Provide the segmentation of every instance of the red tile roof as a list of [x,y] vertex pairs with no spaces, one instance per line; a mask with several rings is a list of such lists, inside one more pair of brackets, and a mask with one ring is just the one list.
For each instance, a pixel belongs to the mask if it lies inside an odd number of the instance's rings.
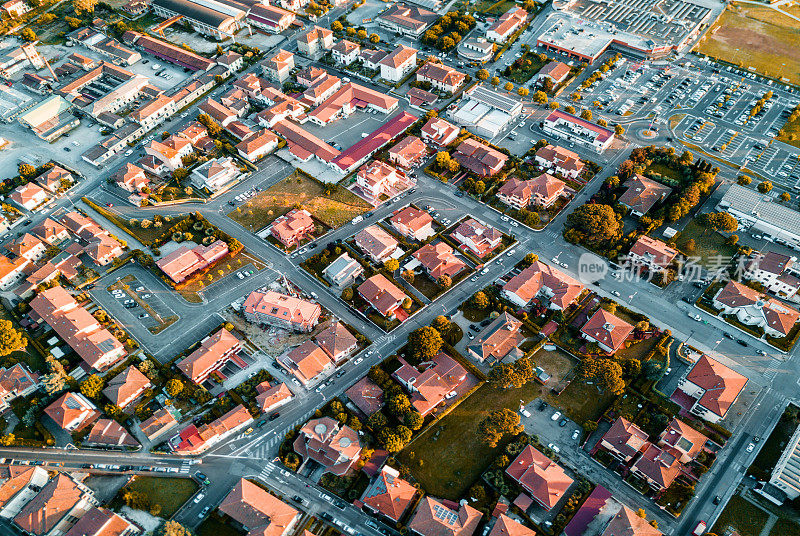
[[508,159],[506,155],[474,139],[470,138],[460,143],[452,156],[460,165],[473,172],[483,177],[491,176],[499,172],[505,164]]
[[417,489],[399,477],[399,473],[394,469],[388,466],[384,466],[373,482],[367,488],[362,496],[361,501],[375,511],[396,522],[400,519],[415,497]]
[[672,188],[657,182],[641,175],[637,174],[624,184],[629,188],[619,197],[618,202],[629,207],[637,212],[646,213],[660,200],[665,198],[672,192]]
[[[82,487],[65,473],[57,473],[22,509],[14,518],[14,523],[22,529],[30,534],[41,536],[48,534],[77,506],[81,500],[91,496]],[[79,517],[84,512],[80,512]]]
[[358,287],[358,291],[368,303],[384,316],[387,316],[400,306],[407,296],[405,293],[392,283],[382,274],[376,274],[368,279]]
[[506,470],[507,474],[522,485],[540,504],[548,510],[552,508],[562,499],[574,480],[565,473],[563,468],[528,444]]
[[189,378],[195,382],[206,380],[208,370],[222,368],[220,362],[238,348],[241,342],[236,336],[223,327],[218,331],[201,342],[201,346],[177,363],[177,367]]
[[503,291],[515,294],[523,301],[528,303],[546,287],[549,300],[563,309],[569,305],[580,295],[584,288],[580,282],[556,268],[538,261],[513,277],[503,286]]
[[131,365],[118,375],[110,380],[105,389],[101,392],[115,405],[122,408],[133,400],[129,400],[125,405],[123,402],[134,396],[138,396],[143,391],[152,385],[148,378],[135,367]]
[[645,519],[640,517],[634,512],[626,506],[622,505],[621,509],[612,519],[606,527],[601,536],[663,536],[662,532],[654,527]]
[[488,536],[535,536],[536,532],[503,514],[500,514]]
[[705,391],[698,401],[703,407],[722,417],[724,417],[730,407],[735,401],[747,382],[747,378],[706,355],[702,355],[685,378]]
[[643,431],[637,426],[623,417],[618,417],[607,432],[603,435],[602,442],[611,446],[611,448],[627,459],[632,457],[639,453],[644,451],[650,444],[648,434]]
[[456,510],[447,507],[440,501],[427,495],[421,500],[413,517],[408,526],[410,530],[422,536],[471,536],[475,531],[482,517],[479,511],[466,504],[462,505]]
[[242,477],[218,507],[221,512],[229,516],[235,521],[245,527],[251,536],[280,536],[294,523],[300,512],[260,487],[243,478]]
[[454,277],[463,270],[466,269],[466,263],[456,256],[452,248],[444,242],[438,242],[435,244],[430,243],[425,245],[418,250],[413,255],[422,265],[433,279],[437,279],[444,275]]
[[581,329],[581,332],[601,344],[612,349],[613,353],[620,349],[634,329],[632,325],[601,308],[600,307]]
[[391,118],[368,136],[360,140],[335,158],[330,162],[342,171],[348,171],[352,169],[402,133],[416,122],[417,117],[404,111]]

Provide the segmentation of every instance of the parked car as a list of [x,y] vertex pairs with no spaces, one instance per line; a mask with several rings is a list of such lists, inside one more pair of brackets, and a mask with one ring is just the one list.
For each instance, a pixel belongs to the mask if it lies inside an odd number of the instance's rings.
[[562,415],[560,411],[556,411],[551,417],[551,420],[554,421],[558,421],[561,416]]

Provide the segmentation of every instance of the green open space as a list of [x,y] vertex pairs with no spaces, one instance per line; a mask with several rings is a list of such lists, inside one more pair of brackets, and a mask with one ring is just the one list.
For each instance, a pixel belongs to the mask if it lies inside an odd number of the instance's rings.
[[558,408],[570,419],[581,425],[588,421],[596,422],[600,418],[617,396],[601,388],[596,381],[591,384],[576,377],[564,389],[560,394],[555,394],[549,389],[544,392],[544,399],[553,406]]
[[798,119],[793,121],[789,119],[782,127],[777,138],[778,140],[793,146],[800,148],[800,119]]
[[761,531],[768,519],[768,514],[745,499],[738,495],[733,495],[723,511],[720,515],[711,532],[721,535],[729,533],[727,528],[731,527],[737,531],[742,536],[759,536]]
[[197,527],[195,531],[198,536],[243,536],[245,533],[222,521],[213,514]]
[[[251,231],[262,229],[294,207],[299,206],[307,210],[317,219],[329,227],[337,228],[372,208],[370,204],[343,187],[336,185],[325,185],[302,172],[296,171],[287,177],[228,214],[235,221]],[[330,189],[325,191],[326,186]]]
[[662,163],[653,162],[646,168],[645,172],[653,172],[678,182],[678,183],[682,182],[682,178],[680,174],[673,168]]
[[[723,259],[727,261],[731,259],[737,251],[737,247],[725,243],[725,238],[721,235],[713,231],[704,229],[694,220],[690,220],[680,234],[676,242],[677,248],[686,255],[691,256],[699,257],[699,263],[705,265],[713,264],[713,259],[721,255]],[[695,241],[695,249],[689,252],[686,247],[688,242],[692,239]]]
[[800,524],[797,523],[789,519],[783,518],[779,518],[769,533],[769,536],[777,536],[796,535],[800,534]]
[[750,5],[732,3],[722,14],[697,47],[698,52],[746,68],[752,68],[759,73],[776,78],[786,78],[792,83],[797,84],[800,80],[800,47],[796,46],[800,38],[800,22],[766,6]]
[[765,438],[756,458],[748,469],[749,474],[760,480],[767,480],[772,470],[778,461],[790,439],[800,424],[797,407],[790,404],[781,416],[775,427],[767,438]]
[[478,424],[492,410],[507,408],[517,411],[521,399],[526,403],[539,396],[541,386],[531,382],[518,389],[499,389],[486,382],[448,414],[409,444],[398,456],[401,463],[408,467],[416,480],[429,495],[455,500],[459,499],[501,451],[505,446],[506,441],[494,448],[481,441],[477,433]]
[[513,0],[502,0],[498,1],[494,0],[482,0],[474,5],[474,11],[482,13],[498,15],[502,14],[517,5]]
[[141,493],[147,498],[151,506],[158,504],[161,508],[160,517],[170,518],[198,489],[198,484],[193,480],[189,478],[159,477],[137,476],[119,492],[129,490]]

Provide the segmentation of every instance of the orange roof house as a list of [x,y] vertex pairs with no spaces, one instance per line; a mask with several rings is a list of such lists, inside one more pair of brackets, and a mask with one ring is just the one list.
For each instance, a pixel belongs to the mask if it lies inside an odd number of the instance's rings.
[[220,239],[207,246],[199,245],[192,248],[182,246],[157,261],[156,265],[175,283],[180,283],[196,272],[204,269],[226,256],[229,252],[228,245]]
[[150,182],[143,169],[131,163],[127,163],[119,169],[112,177],[119,187],[129,192],[140,192],[143,188],[148,186]]
[[140,446],[139,442],[129,434],[125,428],[115,421],[111,419],[99,419],[94,424],[85,440],[86,443],[105,447],[128,448],[135,448]]
[[135,525],[119,515],[105,508],[99,507],[94,507],[79,519],[77,523],[67,532],[65,536],[133,536],[140,533],[140,529]]
[[498,362],[508,358],[513,361],[522,356],[522,352],[518,347],[526,338],[521,332],[522,323],[504,311],[490,324],[485,328],[467,345],[468,354],[482,363],[487,362]]
[[357,433],[350,428],[329,417],[309,420],[302,428],[293,445],[295,452],[304,458],[308,458],[322,465],[326,471],[340,476],[346,474],[354,463],[359,459],[361,448]]
[[194,455],[204,451],[252,423],[253,419],[246,407],[240,404],[225,414],[210,423],[202,425],[198,428],[193,424],[181,431],[179,435],[180,442],[174,449],[177,454]]
[[300,516],[300,512],[260,487],[242,477],[218,507],[221,512],[229,516],[240,526],[248,532],[248,536],[283,536],[290,533]]
[[269,382],[262,382],[256,386],[257,395],[255,400],[258,406],[265,414],[287,403],[294,398],[294,395],[285,383],[277,383],[274,385],[270,385]]
[[61,534],[71,527],[74,522],[99,503],[89,488],[73,479],[65,473],[57,473],[13,519],[14,524],[27,533],[36,536],[46,536],[52,534]]
[[100,371],[105,370],[127,355],[124,346],[84,308],[78,304],[72,296],[61,286],[56,286],[39,293],[30,303],[30,307],[35,315],[54,329],[59,336],[69,344],[78,355],[91,367]]
[[417,81],[428,82],[435,88],[452,93],[455,93],[465,82],[467,75],[447,65],[438,62],[428,61],[416,72],[416,77]]
[[690,409],[691,413],[711,422],[717,422],[723,418],[734,403],[747,383],[747,378],[708,356],[702,355],[679,383],[677,388],[695,400]]
[[69,232],[65,227],[56,221],[48,217],[44,219],[41,223],[31,229],[31,233],[50,245],[55,244],[69,237]]
[[154,441],[177,425],[178,423],[173,414],[165,407],[156,411],[151,417],[147,419],[139,425],[142,432],[150,441]]
[[398,242],[388,232],[378,225],[370,225],[357,233],[355,237],[355,242],[359,249],[368,255],[371,260],[376,263],[382,264],[391,257],[398,250]]
[[26,233],[21,236],[13,240],[6,245],[6,249],[13,254],[35,262],[42,258],[47,250],[47,245],[39,238],[29,233]]
[[670,486],[680,472],[682,467],[677,457],[671,452],[667,450],[663,450],[653,444],[649,444],[647,448],[631,467],[631,472],[647,481],[651,488],[658,490],[662,490]]
[[424,141],[438,147],[443,147],[448,145],[454,141],[460,132],[459,128],[443,119],[435,117],[429,120],[421,129],[421,136]]
[[419,536],[472,536],[477,528],[482,516],[480,512],[467,504],[463,504],[457,509],[451,509],[438,500],[426,495],[420,502],[414,515],[408,526],[409,530]]
[[319,347],[337,364],[349,356],[358,347],[358,340],[342,322],[335,321],[331,326],[322,332],[315,336],[315,340]]
[[380,410],[384,404],[383,390],[373,381],[368,376],[364,376],[344,393],[357,408],[368,417]]
[[427,415],[446,399],[456,397],[458,387],[464,382],[467,376],[467,372],[465,368],[447,354],[440,352],[427,364],[422,365],[418,368],[411,365],[401,358],[399,358],[401,366],[391,374],[410,394],[410,401],[413,408],[423,416]]
[[536,532],[503,514],[500,514],[497,518],[488,536],[535,536]]
[[665,430],[659,435],[658,446],[665,450],[669,450],[678,457],[681,463],[687,464],[694,460],[703,449],[708,439],[705,435],[691,427],[683,421],[675,418],[669,424]]
[[152,385],[148,378],[135,367],[131,365],[117,376],[111,379],[102,393],[116,406],[123,409],[129,405],[147,389],[151,387]]
[[188,356],[178,362],[177,367],[192,381],[197,384],[203,383],[215,372],[222,369],[229,361],[236,359],[236,355],[241,348],[241,341],[233,334],[223,327],[213,335],[209,335],[201,341],[200,346]]
[[672,188],[657,182],[641,175],[637,174],[625,183],[627,190],[619,197],[618,202],[623,205],[629,208],[632,214],[637,216],[641,216],[645,214],[658,202],[664,199],[672,192]]
[[500,172],[508,160],[508,156],[470,137],[459,144],[452,156],[461,166],[481,177],[490,177]]
[[306,385],[325,371],[331,370],[335,365],[326,352],[311,340],[304,341],[304,343],[278,358],[278,363],[303,384]]
[[470,251],[475,255],[482,258],[490,254],[501,245],[503,235],[499,230],[476,219],[470,217],[461,222],[455,230],[451,233],[451,237],[464,248]]
[[432,225],[433,219],[428,213],[413,206],[409,206],[395,212],[390,219],[391,225],[401,234],[412,239],[422,241],[434,235],[435,233]]
[[531,204],[547,208],[553,205],[558,199],[566,194],[564,182],[548,173],[542,173],[538,177],[528,180],[521,180],[513,178],[505,182],[497,192],[498,199],[507,205],[518,209],[527,207]]
[[504,298],[521,307],[527,306],[534,298],[539,297],[548,301],[548,307],[552,309],[561,310],[565,309],[578,298],[584,289],[584,285],[575,279],[558,269],[538,261],[514,276],[503,286],[502,293]]
[[643,431],[637,426],[623,417],[618,417],[614,422],[610,428],[604,435],[601,441],[601,446],[614,456],[624,462],[628,462],[638,455],[645,451],[650,445],[648,434]]
[[271,227],[271,235],[288,249],[298,245],[315,231],[315,225],[310,212],[304,209],[299,209],[295,208],[275,220]]
[[402,303],[407,297],[399,288],[392,283],[382,274],[376,274],[368,279],[357,288],[358,292],[361,297],[383,316],[387,318],[393,318],[397,310],[401,307]]
[[628,507],[623,505],[617,513],[609,522],[601,536],[663,536],[663,533],[654,527],[645,519],[639,516]]
[[641,235],[632,246],[629,252],[628,257],[632,264],[642,266],[654,271],[664,271],[678,255],[678,251],[659,240],[650,237],[646,235]]
[[390,161],[402,167],[407,169],[415,167],[421,163],[428,154],[426,145],[420,138],[410,135],[399,142],[389,149],[388,153]]
[[550,78],[554,84],[558,84],[566,79],[570,72],[570,67],[567,65],[559,61],[551,61],[543,67],[537,74],[537,80],[540,80],[545,77]]
[[43,411],[60,427],[67,432],[79,431],[93,422],[100,414],[95,405],[90,402],[85,396],[80,393],[66,392]]
[[585,339],[596,342],[601,349],[608,353],[613,353],[620,349],[634,329],[632,325],[603,309],[599,308],[589,320],[584,325],[581,329],[581,334]]
[[466,268],[466,264],[459,258],[455,255],[454,251],[449,245],[444,242],[437,242],[435,245],[430,243],[425,245],[412,255],[418,260],[428,274],[432,279],[437,280],[442,276],[454,277]]
[[582,172],[585,166],[584,162],[580,160],[578,154],[565,148],[560,146],[547,145],[537,150],[534,158],[536,163],[553,173],[560,173],[562,177],[575,178]]
[[407,509],[412,503],[417,491],[412,485],[399,477],[399,472],[395,469],[385,465],[375,479],[367,488],[361,498],[364,508],[391,520],[395,522],[399,521]]
[[718,309],[722,309],[723,314],[735,315],[738,320],[745,324],[762,328],[766,335],[778,338],[787,337],[794,326],[800,319],[800,311],[793,308],[774,298],[769,297],[754,289],[737,281],[731,280],[713,297],[713,304]]
[[307,332],[311,331],[318,322],[321,312],[321,308],[319,304],[291,296],[280,294],[270,290],[264,293],[256,291],[251,292],[243,306],[245,317],[248,321],[256,323],[275,325],[296,331]]
[[508,467],[505,472],[523,487],[535,501],[547,510],[552,509],[565,495],[574,480],[565,473],[562,467],[528,444]]

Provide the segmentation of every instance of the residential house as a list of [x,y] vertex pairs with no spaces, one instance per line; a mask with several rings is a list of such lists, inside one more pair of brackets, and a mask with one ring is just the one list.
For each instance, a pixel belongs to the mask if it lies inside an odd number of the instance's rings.
[[362,508],[397,524],[414,501],[417,492],[416,488],[400,477],[398,471],[388,465],[384,465],[379,473],[366,489],[361,498]]
[[208,115],[217,122],[224,128],[231,122],[238,118],[237,112],[227,107],[211,98],[208,98],[206,101],[199,105],[199,110]]
[[59,190],[75,181],[73,175],[68,171],[57,165],[46,171],[36,178],[36,182],[47,191],[53,194],[57,194]]
[[332,49],[334,38],[332,31],[315,25],[312,29],[297,38],[297,43],[299,52],[318,60],[326,51]]
[[191,142],[183,137],[173,135],[162,142],[153,139],[145,148],[145,153],[150,156],[161,162],[171,171],[183,167],[182,158],[192,153],[193,149]]
[[132,403],[153,385],[150,381],[141,371],[132,365],[110,380],[103,390],[103,394],[116,406],[121,409],[124,409]]
[[47,244],[42,240],[30,233],[25,234],[13,240],[5,246],[7,250],[18,257],[22,257],[32,262],[37,262],[43,258],[47,250]]
[[341,39],[330,49],[335,62],[342,65],[350,65],[358,59],[361,48],[359,44],[350,41],[345,39]]
[[598,343],[599,348],[605,352],[612,354],[619,350],[624,344],[628,337],[634,331],[634,326],[616,316],[602,308],[598,308],[597,310],[581,329],[581,335],[584,339]]
[[24,257],[14,257],[11,261],[5,256],[0,255],[0,290],[7,290],[18,283],[25,275],[25,270],[32,263]]
[[731,280],[713,296],[713,304],[715,308],[721,309],[723,315],[735,315],[738,320],[744,324],[763,329],[766,335],[779,338],[788,336],[794,326],[800,319],[800,312],[774,298],[769,297],[754,289],[736,281]]
[[221,513],[227,515],[240,527],[246,531],[248,536],[286,536],[292,532],[301,516],[299,511],[268,492],[261,487],[245,479],[241,478],[227,496],[223,499],[218,508]]
[[240,404],[219,418],[209,423],[197,427],[193,424],[181,431],[178,437],[180,441],[174,450],[177,454],[186,455],[196,455],[203,452],[214,445],[240,431],[252,423],[253,419],[248,410]]
[[456,229],[450,236],[464,248],[480,258],[483,258],[490,254],[502,244],[502,233],[495,228],[487,225],[474,218],[466,218]]
[[797,258],[770,251],[765,253],[754,253],[743,275],[745,279],[759,283],[767,290],[782,298],[797,301],[800,288],[800,265],[796,265]]
[[237,355],[241,348],[241,341],[232,333],[223,327],[215,333],[204,338],[200,343],[199,347],[186,357],[177,363],[177,367],[194,383],[201,384],[207,380],[211,375],[225,367],[230,361],[234,361],[237,365],[244,366],[245,364]]
[[388,199],[397,195],[407,188],[412,184],[412,180],[403,172],[379,160],[373,160],[359,169],[356,175],[356,184],[364,197],[373,204],[377,205]]
[[533,447],[528,444],[506,469],[506,474],[521,485],[524,490],[543,508],[549,512],[564,496],[574,481],[558,464]]
[[661,449],[652,443],[647,448],[631,467],[631,473],[645,480],[652,489],[659,491],[668,488],[680,473],[682,467],[677,457],[671,452]]
[[577,178],[585,167],[585,163],[579,158],[578,154],[563,147],[550,145],[549,144],[536,151],[534,158],[536,163],[552,173],[559,173],[562,177],[569,178]]
[[112,177],[117,186],[129,192],[136,193],[141,192],[143,188],[148,187],[150,182],[143,169],[131,163],[127,163],[119,169]]
[[323,276],[334,286],[341,289],[350,286],[364,273],[364,269],[359,262],[353,259],[345,252],[323,269]]
[[383,407],[384,401],[383,390],[366,375],[344,392],[345,394],[355,407],[368,417],[377,412]]
[[3,3],[0,7],[5,14],[11,19],[18,18],[34,9],[24,0],[9,0]]
[[438,281],[442,276],[446,276],[452,279],[467,268],[466,263],[454,254],[454,249],[444,242],[440,241],[439,242],[426,244],[414,253],[413,256],[422,266],[428,276],[435,281]]
[[657,203],[665,199],[672,192],[672,188],[645,177],[639,174],[636,174],[624,184],[628,188],[619,198],[617,202],[629,208],[632,215],[640,217],[645,214]]
[[433,117],[421,128],[421,138],[426,142],[440,148],[448,145],[453,142],[460,133],[460,129],[445,120],[438,117]]
[[380,61],[381,78],[390,82],[399,82],[408,74],[416,68],[417,56],[417,50],[413,48],[403,45],[398,45],[392,52]]
[[89,366],[100,371],[107,370],[126,355],[125,347],[61,286],[56,286],[39,293],[30,303],[31,310],[29,317],[42,321],[50,326],[83,360]]
[[78,521],[64,536],[137,536],[141,534],[143,529],[134,524],[123,517],[106,508],[100,507],[94,507],[81,517]]
[[506,163],[508,159],[506,155],[472,138],[468,138],[458,145],[452,157],[455,160],[463,167],[481,177],[490,177],[500,172]]
[[482,513],[464,502],[458,506],[448,507],[444,502],[429,496],[424,496],[420,502],[408,526],[409,530],[418,536],[473,536],[482,517]]
[[29,211],[33,210],[46,202],[49,198],[47,191],[34,182],[30,182],[24,185],[17,186],[11,193],[7,195],[7,199],[19,207]]
[[335,76],[326,74],[322,79],[308,87],[303,93],[302,101],[311,107],[315,107],[320,105],[336,93],[341,87],[341,79]]
[[486,33],[486,39],[496,43],[502,43],[506,41],[527,22],[528,12],[521,8],[514,6],[498,18],[488,29]]
[[93,491],[67,474],[59,471],[13,519],[14,524],[25,533],[35,536],[57,536],[63,534],[68,530],[84,515],[94,507],[98,506],[99,502],[95,497]]
[[708,440],[706,436],[680,419],[673,418],[666,428],[660,435],[657,443],[659,447],[665,450],[669,450],[672,454],[676,455],[682,464],[687,464],[696,459],[698,455],[702,452]]
[[229,156],[209,160],[194,169],[191,174],[191,181],[194,186],[201,189],[206,189],[212,192],[216,192],[224,188],[238,178],[241,173],[237,164],[233,158]]
[[289,79],[291,72],[295,65],[294,56],[292,53],[285,50],[279,50],[279,52],[272,57],[266,60],[263,64],[263,70],[264,74],[268,79],[282,84]]
[[618,417],[601,439],[600,446],[607,451],[613,456],[626,464],[645,451],[650,445],[649,437],[647,433],[642,430],[637,426],[623,417]]
[[177,426],[178,422],[172,412],[167,408],[160,408],[150,417],[144,421],[139,426],[141,431],[147,439],[153,442]]
[[467,75],[449,66],[442,63],[432,61],[428,61],[416,72],[416,80],[419,82],[428,82],[435,88],[453,94],[466,82]]
[[546,208],[553,206],[558,199],[567,195],[565,183],[548,173],[542,173],[538,177],[528,180],[523,180],[512,178],[505,182],[497,192],[498,199],[505,204],[517,209],[526,208],[531,205]]
[[363,252],[376,264],[381,265],[388,259],[393,257],[399,250],[397,241],[386,231],[381,227],[377,225],[370,225],[357,233],[355,237],[355,245]]
[[495,511],[496,519],[488,535],[489,536],[535,536],[536,532],[502,513],[498,515]]
[[622,504],[620,510],[611,518],[600,536],[663,536],[663,533],[651,525],[646,519],[641,517],[635,512]]
[[677,389],[689,397],[687,409],[693,414],[715,424],[724,418],[730,408],[735,402],[747,383],[747,378],[703,354],[679,382]]
[[286,371],[297,379],[303,386],[307,386],[312,383],[321,379],[321,375],[334,369],[335,365],[326,352],[310,339],[279,357],[277,361]]
[[100,414],[96,406],[80,393],[66,392],[55,401],[45,408],[44,413],[48,415],[62,430],[69,432],[77,432],[94,422]]
[[409,398],[412,407],[424,417],[432,412],[447,399],[457,397],[457,390],[465,380],[467,376],[467,370],[447,354],[440,352],[428,362],[420,364],[419,368],[410,365],[400,357],[401,366],[391,374],[410,394]]
[[93,425],[88,435],[84,440],[84,444],[110,448],[133,449],[139,447],[140,443],[132,436],[128,432],[122,425],[111,419],[99,419]]
[[269,130],[263,129],[253,136],[237,144],[236,148],[239,155],[252,162],[257,161],[271,152],[278,146],[279,138]]
[[678,255],[678,251],[661,241],[642,234],[636,241],[629,251],[627,259],[633,266],[637,266],[648,269],[651,273],[662,272],[666,272],[669,267]]
[[29,503],[48,482],[49,476],[46,470],[40,466],[28,466],[8,465],[0,468],[0,518],[7,520],[12,519],[17,516],[24,506]]
[[570,73],[570,67],[567,65],[559,61],[550,61],[537,72],[536,79],[539,84],[546,78],[550,79],[555,86],[567,79]]
[[426,145],[421,139],[412,135],[405,138],[389,149],[389,158],[391,162],[406,169],[410,169],[416,167],[421,164],[428,154]]
[[380,71],[380,63],[389,53],[379,49],[368,49],[362,48],[359,57],[365,68],[374,71]]
[[361,447],[357,432],[329,417],[323,417],[308,421],[301,429],[293,444],[293,448],[297,454],[304,458],[306,462],[310,459],[320,464],[324,470],[338,476],[344,476],[359,459]]
[[401,309],[401,305],[407,297],[404,292],[392,283],[383,275],[379,273],[371,277],[359,286],[357,290],[360,296],[373,308],[384,317],[388,319],[395,318]]
[[36,391],[41,385],[40,379],[39,375],[33,372],[23,363],[17,363],[8,368],[4,367],[0,367],[0,411],[7,409],[10,402],[15,399],[21,397],[25,397]]
[[288,249],[297,246],[312,235],[316,228],[310,212],[304,209],[295,208],[275,220],[271,227],[271,235]]
[[281,33],[290,27],[296,21],[296,15],[293,13],[280,8],[276,6],[272,6],[267,4],[258,3],[250,7],[247,17],[249,23],[259,29],[275,34]]
[[428,213],[413,206],[409,206],[395,212],[390,219],[390,223],[395,230],[402,235],[414,240],[423,241],[431,237],[435,234],[433,227],[433,219]]
[[264,292],[252,291],[246,300],[243,306],[244,315],[247,320],[254,323],[273,325],[301,332],[311,332],[318,322],[321,311],[320,305],[309,301],[271,291]]
[[391,33],[399,33],[411,37],[415,39],[419,39],[428,27],[438,20],[439,15],[429,10],[420,7],[407,4],[401,2],[392,5],[377,17],[378,25]]
[[555,267],[537,261],[512,277],[502,288],[502,296],[518,307],[525,307],[530,304],[533,299],[537,298],[550,309],[559,310],[564,310],[578,298],[585,288],[583,284]]
[[293,399],[294,395],[285,383],[276,383],[273,385],[266,381],[256,385],[256,403],[259,409],[264,413],[268,413],[284,405]]
[[468,355],[482,363],[490,363],[504,361],[515,361],[524,355],[518,347],[526,338],[521,332],[522,322],[507,313],[503,312],[493,321],[476,335],[474,340],[467,344]]
[[156,266],[176,284],[181,283],[193,274],[208,267],[228,255],[229,251],[227,244],[221,240],[217,240],[207,246],[200,244],[192,248],[181,246],[169,254],[156,261]]
[[329,357],[337,365],[349,357],[358,348],[358,340],[343,323],[337,320],[327,329],[316,335],[315,340],[318,345]]

